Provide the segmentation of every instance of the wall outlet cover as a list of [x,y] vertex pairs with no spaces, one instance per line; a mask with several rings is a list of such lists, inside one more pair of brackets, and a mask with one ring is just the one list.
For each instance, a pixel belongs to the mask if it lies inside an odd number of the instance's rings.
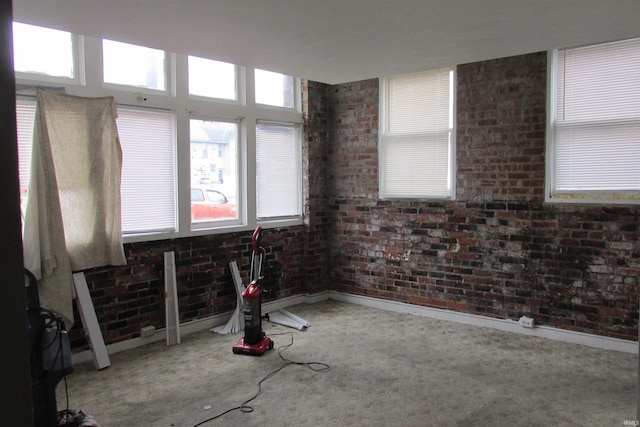
[[534,319],[526,316],[522,316],[519,320],[518,322],[521,326],[529,328],[533,328],[534,326]]
[[140,331],[140,336],[143,338],[147,338],[153,336],[155,333],[155,327],[153,326],[145,326],[147,327],[142,327]]

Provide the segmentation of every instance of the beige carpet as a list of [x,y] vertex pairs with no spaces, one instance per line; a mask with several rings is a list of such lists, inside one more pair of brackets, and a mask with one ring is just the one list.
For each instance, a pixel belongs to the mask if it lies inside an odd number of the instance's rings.
[[[157,343],[111,356],[111,367],[97,372],[91,363],[77,364],[68,379],[69,407],[92,415],[102,427],[127,426],[192,426],[239,405],[257,393],[259,381],[284,364],[276,348],[294,341],[293,345],[282,352],[285,357],[298,362],[321,362],[330,365],[330,371],[319,372],[302,365],[289,365],[263,382],[261,394],[249,404],[254,410],[248,413],[237,410],[202,425],[279,426],[623,426],[626,421],[635,419],[637,356],[437,320],[332,301],[296,306],[287,309],[311,323],[309,330],[301,331],[265,322],[263,326],[277,347],[260,357],[234,355],[230,349],[242,334],[218,335],[206,331],[184,336],[181,345],[170,347]],[[57,388],[58,410],[67,408],[63,381]]]

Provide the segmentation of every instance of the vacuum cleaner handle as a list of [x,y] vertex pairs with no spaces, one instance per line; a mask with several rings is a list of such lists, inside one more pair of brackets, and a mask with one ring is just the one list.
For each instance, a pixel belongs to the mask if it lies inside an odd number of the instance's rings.
[[260,249],[259,251],[262,230],[261,226],[258,226],[255,230],[252,236],[252,240],[253,252],[257,257],[260,253]]

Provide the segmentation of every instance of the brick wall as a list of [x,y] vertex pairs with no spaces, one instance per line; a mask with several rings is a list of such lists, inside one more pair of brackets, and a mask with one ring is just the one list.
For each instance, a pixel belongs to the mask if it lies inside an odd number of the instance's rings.
[[457,71],[457,200],[449,203],[406,200],[381,200],[377,198],[378,80],[371,80],[329,87],[331,123],[329,157],[329,193],[331,280],[333,290],[494,317],[515,319],[528,314],[540,324],[620,338],[637,340],[638,290],[640,271],[640,207],[554,205],[544,204],[544,179],[546,84],[546,52],[458,66]]
[[[236,303],[236,293],[228,262],[237,261],[244,283],[248,284],[250,264],[252,231],[244,233],[232,233],[190,238],[126,244],[127,266],[98,268],[85,272],[89,288],[105,342],[109,344],[139,336],[140,327],[152,325],[159,329],[165,327],[164,267],[164,252],[175,252],[179,315],[181,323],[234,310]],[[307,234],[304,227],[292,227],[287,229],[268,229],[263,232],[262,243],[267,251],[264,268],[265,277],[262,284],[264,302],[306,292],[314,289],[302,278],[306,277],[303,246]],[[76,323],[70,334],[73,349],[80,350],[87,347],[79,318],[76,312]]]
[[[516,319],[525,314],[535,318],[538,323],[619,338],[636,340],[640,267],[640,207],[554,205],[544,204],[546,53],[540,53],[458,66],[457,73],[457,198],[454,203],[378,199],[378,83],[377,79],[332,86],[310,82],[303,86],[304,122],[304,225],[265,231],[263,242],[267,252],[263,289],[271,290],[264,301],[305,293],[316,293],[328,289],[487,316]],[[100,325],[107,344],[139,336],[140,327],[151,325],[162,328],[165,322],[163,252],[175,251],[181,322],[232,311],[236,298],[228,263],[237,260],[244,280],[249,277],[250,232],[237,233],[124,245],[128,266],[87,271],[87,279]],[[79,320],[71,332],[74,350],[87,348]]]

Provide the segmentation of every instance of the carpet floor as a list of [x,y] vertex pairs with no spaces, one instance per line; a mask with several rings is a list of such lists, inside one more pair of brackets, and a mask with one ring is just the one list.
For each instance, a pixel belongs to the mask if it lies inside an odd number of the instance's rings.
[[[204,331],[183,336],[181,345],[168,347],[162,341],[112,355],[110,367],[97,372],[91,362],[77,364],[67,379],[67,394],[64,381],[59,383],[56,393],[59,409],[78,409],[94,417],[101,427],[128,426],[179,427],[225,425],[256,426],[623,426],[636,418],[637,355],[594,348],[344,303],[331,301],[293,306],[286,309],[310,322],[308,330],[300,331],[264,321],[265,332],[275,341],[275,348],[259,357],[232,354],[231,348],[243,334],[221,335]],[[244,403],[258,393],[257,397],[240,410],[233,410],[214,420],[204,421]]]

